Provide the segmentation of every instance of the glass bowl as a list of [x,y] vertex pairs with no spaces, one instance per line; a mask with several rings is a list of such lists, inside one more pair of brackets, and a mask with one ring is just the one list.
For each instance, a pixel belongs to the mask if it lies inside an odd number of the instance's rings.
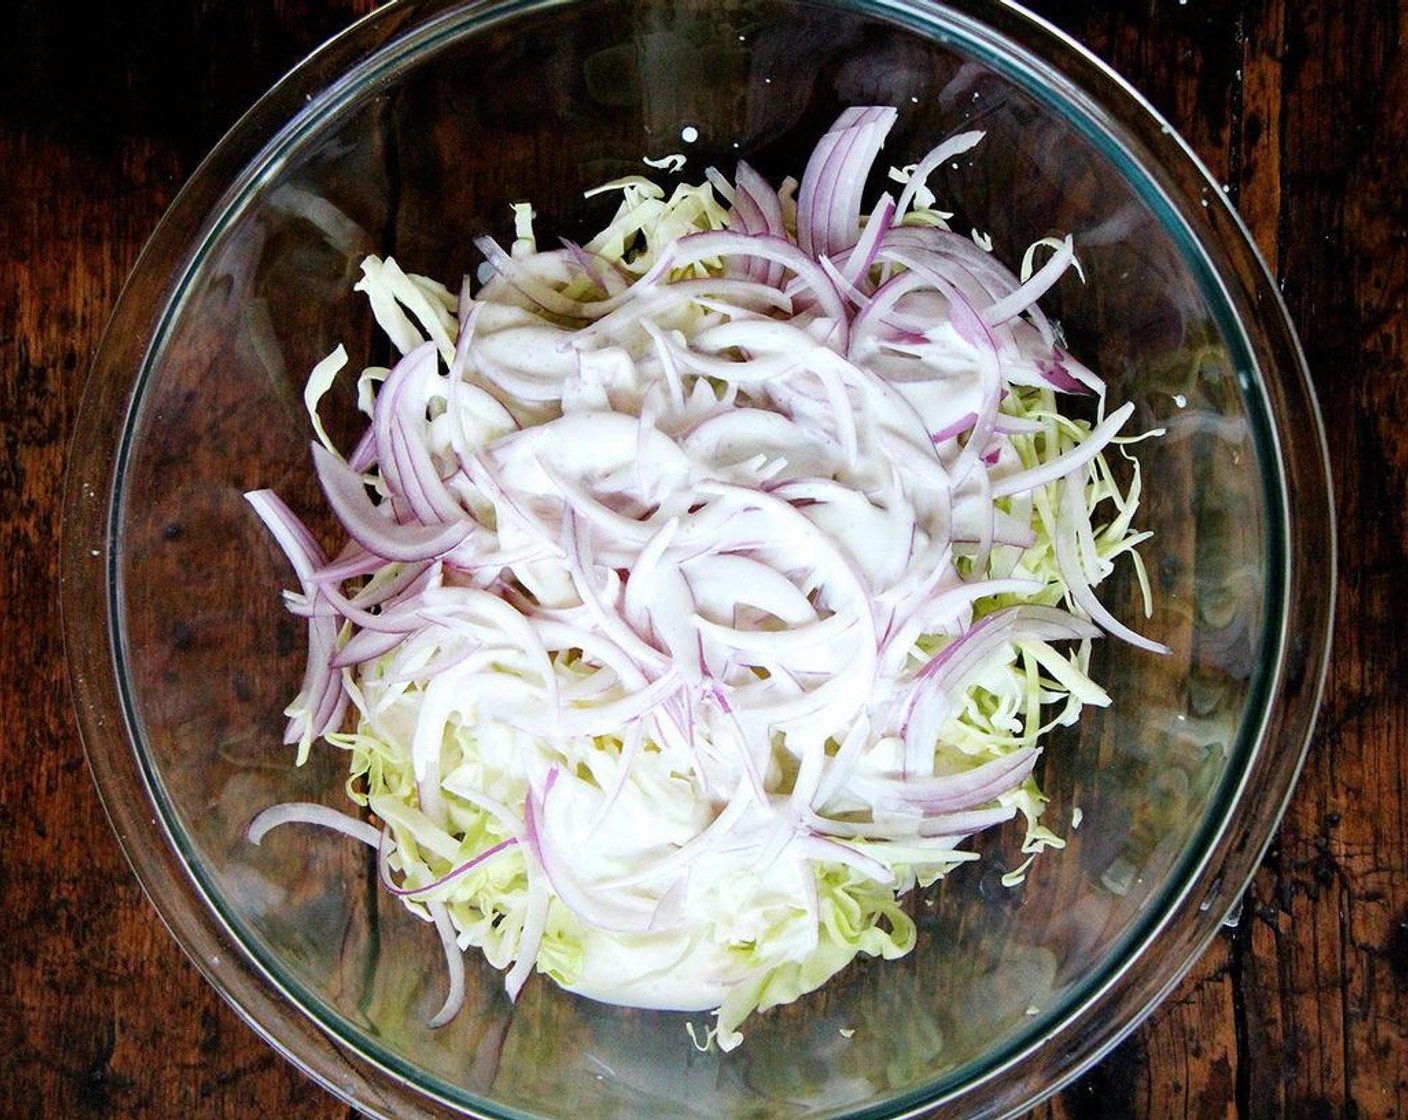
[[[1088,54],[1019,8],[977,0],[948,4],[669,0],[463,3],[414,0],[388,5],[315,53],[261,101],[214,151],[172,206],[131,277],[96,357],[74,444],[64,526],[62,597],[74,695],[93,772],[114,828],[151,900],[202,972],[268,1041],[330,1091],[375,1117],[821,1117],[1007,1116],[1060,1087],[1114,1045],[1174,986],[1228,915],[1274,831],[1309,737],[1326,661],[1333,578],[1331,499],[1322,433],[1302,357],[1273,285],[1221,191],[1148,106]],[[409,270],[450,280],[472,270],[471,239],[485,231],[507,237],[510,202],[531,198],[543,229],[578,237],[597,219],[581,193],[654,157],[687,149],[691,169],[747,159],[772,176],[794,172],[840,108],[865,102],[902,109],[884,156],[913,159],[955,130],[986,129],[981,160],[944,180],[947,202],[1009,261],[1037,236],[1074,234],[1085,283],[1063,281],[1045,302],[1069,345],[1160,438],[1140,444],[1154,612],[1140,627],[1173,651],[1164,657],[1106,640],[1096,668],[1116,702],[1050,739],[1042,774],[1049,822],[1069,843],[1041,859],[1019,888],[1000,885],[1015,859],[1012,835],[981,838],[978,859],[913,901],[919,946],[901,961],[857,963],[817,993],[758,1017],[738,1051],[696,1050],[678,1013],[624,1009],[581,1000],[537,977],[511,1005],[494,970],[471,958],[467,1006],[448,1027],[427,1027],[444,989],[435,933],[379,890],[374,862],[344,838],[305,831],[251,845],[244,830],[258,810],[290,798],[343,804],[343,760],[324,750],[299,769],[281,742],[284,707],[299,687],[304,638],[277,595],[292,576],[241,493],[270,486],[311,517],[318,508],[301,390],[309,368],[340,340],[366,361],[376,354],[369,313],[351,288],[364,253],[393,253]],[[1131,618],[1138,589],[1114,586],[1116,612]]]

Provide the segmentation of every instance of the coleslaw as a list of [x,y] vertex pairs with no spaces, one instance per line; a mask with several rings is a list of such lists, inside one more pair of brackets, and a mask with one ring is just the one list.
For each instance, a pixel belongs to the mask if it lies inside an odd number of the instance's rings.
[[[819,142],[800,180],[774,187],[749,165],[668,191],[646,176],[602,186],[620,197],[615,217],[591,242],[540,247],[530,205],[515,206],[512,244],[480,238],[484,277],[457,290],[370,256],[358,284],[400,360],[356,379],[367,432],[352,449],[334,447],[316,411],[349,360],[340,346],[308,378],[313,467],[348,543],[332,557],[273,492],[249,494],[299,578],[286,604],[308,621],[309,663],[287,727],[301,763],[319,739],[348,756],[350,810],[274,805],[251,824],[251,839],[290,821],[336,828],[378,849],[383,884],[440,931],[451,989],[434,1023],[449,1021],[464,999],[464,950],[480,950],[515,996],[536,970],[570,991],[617,1003],[715,1014],[711,1042],[731,1050],[748,1016],[816,989],[860,955],[897,958],[916,943],[904,897],[974,858],[966,838],[1021,817],[1027,857],[1063,842],[1044,824],[1035,768],[1047,731],[1110,699],[1088,673],[1091,643],[1103,634],[1160,650],[1110,613],[1093,591],[1123,561],[1150,595],[1137,550],[1138,462],[1124,450],[1132,403],[1106,410],[1104,382],[1065,351],[1037,301],[1077,265],[1072,238],[1039,240],[1014,275],[978,236],[953,231],[928,182],[935,169],[975,149],[982,134],[960,133],[891,177],[898,188],[862,210],[875,162],[898,114],[887,106],[847,109]],[[1092,420],[1061,410],[1078,397]],[[1120,484],[1109,456],[1129,459]]]

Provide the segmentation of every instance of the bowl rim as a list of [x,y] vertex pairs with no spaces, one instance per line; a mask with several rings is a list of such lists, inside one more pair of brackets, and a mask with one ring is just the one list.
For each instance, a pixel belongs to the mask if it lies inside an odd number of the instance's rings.
[[[863,1116],[910,1117],[957,1100],[1044,1052],[1058,1063],[1055,1079],[999,1099],[997,1115],[1012,1115],[1066,1086],[1133,1031],[1197,961],[1240,896],[1275,833],[1303,764],[1328,667],[1335,589],[1333,498],[1324,430],[1305,359],[1284,302],[1244,223],[1192,149],[1140,94],[1088,49],[1012,0],[880,1],[819,5],[859,11],[930,37],[940,27],[1026,93],[1070,114],[1093,145],[1115,136],[1139,158],[1121,160],[1148,177],[1155,194],[1135,193],[1175,222],[1228,312],[1227,338],[1244,349],[1243,394],[1265,394],[1262,433],[1277,475],[1268,480],[1268,529],[1285,562],[1268,592],[1285,609],[1266,612],[1273,662],[1262,674],[1261,722],[1243,734],[1245,765],[1229,767],[1198,835],[1156,902],[1064,1012],[1041,1015],[973,1079],[960,1078],[968,1065]],[[159,779],[145,765],[123,675],[118,527],[125,440],[150,367],[192,272],[229,218],[306,131],[349,102],[369,78],[442,40],[560,5],[557,0],[398,0],[362,18],[300,63],[237,122],[194,172],[157,227],[129,277],[96,353],[74,432],[64,496],[60,596],[71,691],[88,760],[107,816],[139,881],[178,943],[225,1000],[266,1041],[335,1096],[375,1116],[437,1116],[441,1106],[463,1113],[465,1102],[410,1083],[395,1057],[360,1051],[296,995],[240,937],[198,873],[179,855],[184,845],[165,814]],[[1164,962],[1150,962],[1149,948],[1178,916],[1201,914]],[[1300,437],[1304,457],[1288,457],[1270,417],[1279,413]],[[1239,821],[1237,810],[1252,797],[1275,805],[1273,814]],[[1022,80],[1018,65],[1050,82],[1047,90]],[[194,909],[184,901],[194,888],[206,905]],[[176,274],[160,269],[163,258],[183,262]]]

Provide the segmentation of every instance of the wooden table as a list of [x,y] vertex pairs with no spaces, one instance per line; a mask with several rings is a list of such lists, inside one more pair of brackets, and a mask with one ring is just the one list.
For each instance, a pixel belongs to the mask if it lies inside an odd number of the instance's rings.
[[[1036,8],[1120,68],[1188,139],[1236,201],[1277,276],[1304,337],[1324,408],[1340,502],[1339,636],[1320,727],[1278,840],[1249,890],[1240,925],[1226,931],[1172,997],[1102,1064],[1032,1115],[1055,1120],[1102,1117],[1393,1117],[1408,1114],[1408,834],[1403,815],[1408,723],[1408,519],[1408,288],[1408,4],[1280,0],[1042,0]],[[99,808],[68,703],[57,604],[57,535],[66,445],[90,358],[123,278],[172,194],[234,117],[302,53],[370,7],[370,0],[136,0],[91,9],[70,0],[23,0],[10,10],[0,64],[0,543],[5,623],[0,649],[0,900],[0,1116],[32,1118],[344,1117],[349,1113],[258,1040],[196,974],[142,897]]]

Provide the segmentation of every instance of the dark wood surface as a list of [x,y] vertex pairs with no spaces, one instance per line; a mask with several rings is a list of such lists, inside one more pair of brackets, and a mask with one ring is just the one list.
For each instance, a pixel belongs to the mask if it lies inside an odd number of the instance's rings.
[[[1339,502],[1340,562],[1337,648],[1319,730],[1278,839],[1247,895],[1240,924],[1224,932],[1170,999],[1129,1039],[1084,1078],[1032,1114],[1042,1120],[1193,1117],[1388,1118],[1408,1114],[1408,832],[1403,814],[1408,722],[1408,518],[1408,197],[1408,9],[1391,0],[1137,0],[1041,0],[1038,10],[1114,63],[1179,129],[1231,193],[1279,280],[1309,353],[1326,418]],[[167,202],[220,134],[289,64],[372,5],[370,0],[145,0],[91,7],[71,0],[20,0],[8,6],[0,73],[0,545],[5,620],[0,657],[0,1118],[347,1117],[348,1109],[302,1078],[228,1009],[187,962],[142,897],[99,808],[68,704],[57,601],[57,544],[65,448],[91,355],[124,276]]]

